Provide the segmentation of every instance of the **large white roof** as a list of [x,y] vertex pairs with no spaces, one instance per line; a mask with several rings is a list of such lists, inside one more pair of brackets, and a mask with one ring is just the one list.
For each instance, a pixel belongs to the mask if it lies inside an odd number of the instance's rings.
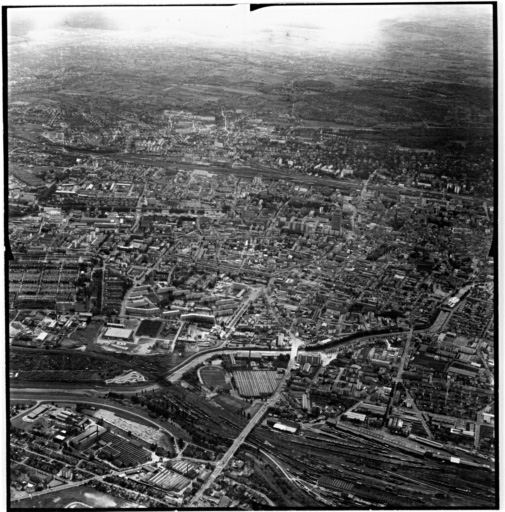
[[130,329],[113,327],[109,327],[111,328],[108,328],[105,334],[106,337],[118,338],[129,339],[133,331]]

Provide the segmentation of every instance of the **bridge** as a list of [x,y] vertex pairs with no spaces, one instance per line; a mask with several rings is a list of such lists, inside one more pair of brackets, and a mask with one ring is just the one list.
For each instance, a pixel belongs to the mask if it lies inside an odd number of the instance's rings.
[[290,360],[287,368],[275,391],[271,396],[260,408],[242,431],[222,458],[217,464],[211,475],[208,479],[197,492],[189,504],[189,506],[201,506],[200,501],[205,491],[211,487],[214,482],[220,475],[231,459],[250,433],[262,419],[269,407],[273,406],[280,397],[285,383],[289,376],[295,362],[299,344],[299,340],[294,340],[290,352]]

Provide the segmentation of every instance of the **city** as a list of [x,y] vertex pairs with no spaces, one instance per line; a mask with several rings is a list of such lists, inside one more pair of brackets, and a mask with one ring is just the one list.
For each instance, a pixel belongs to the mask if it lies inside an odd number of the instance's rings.
[[257,509],[496,508],[498,503],[495,416],[496,164],[494,66],[492,24],[497,4],[485,3],[454,9],[441,5],[438,17],[418,6],[401,6],[377,22],[376,40],[331,41],[293,15],[252,35],[253,46],[188,30],[162,31],[165,8],[133,8],[152,29],[118,29],[125,9],[104,10],[43,8],[53,21],[41,27],[30,12],[8,12],[7,83],[6,211],[9,414],[8,502],[12,508],[210,508]]

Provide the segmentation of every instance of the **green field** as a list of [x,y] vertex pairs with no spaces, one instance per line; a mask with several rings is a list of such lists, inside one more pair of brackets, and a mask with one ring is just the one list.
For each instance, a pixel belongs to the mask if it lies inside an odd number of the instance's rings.
[[97,337],[101,327],[103,324],[100,322],[91,322],[86,328],[82,330],[78,329],[73,333],[69,337],[70,339],[78,341],[83,344],[88,345],[93,344]]
[[213,366],[208,366],[200,369],[200,375],[205,386],[210,389],[214,389],[219,386],[223,388],[227,386],[223,369]]

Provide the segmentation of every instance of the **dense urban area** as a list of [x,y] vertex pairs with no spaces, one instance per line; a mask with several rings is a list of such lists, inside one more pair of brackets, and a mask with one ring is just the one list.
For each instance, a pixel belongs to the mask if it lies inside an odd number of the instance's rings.
[[12,508],[272,508],[495,508],[497,503],[495,460],[495,168],[491,8],[480,14],[405,21],[401,18],[383,21],[381,43],[313,47],[305,42],[313,29],[270,31],[249,48],[181,38],[180,34],[123,32],[93,27],[92,18],[77,15],[58,28],[30,31],[15,17],[8,34],[7,162],[8,166],[8,368],[10,387],[9,501]]

